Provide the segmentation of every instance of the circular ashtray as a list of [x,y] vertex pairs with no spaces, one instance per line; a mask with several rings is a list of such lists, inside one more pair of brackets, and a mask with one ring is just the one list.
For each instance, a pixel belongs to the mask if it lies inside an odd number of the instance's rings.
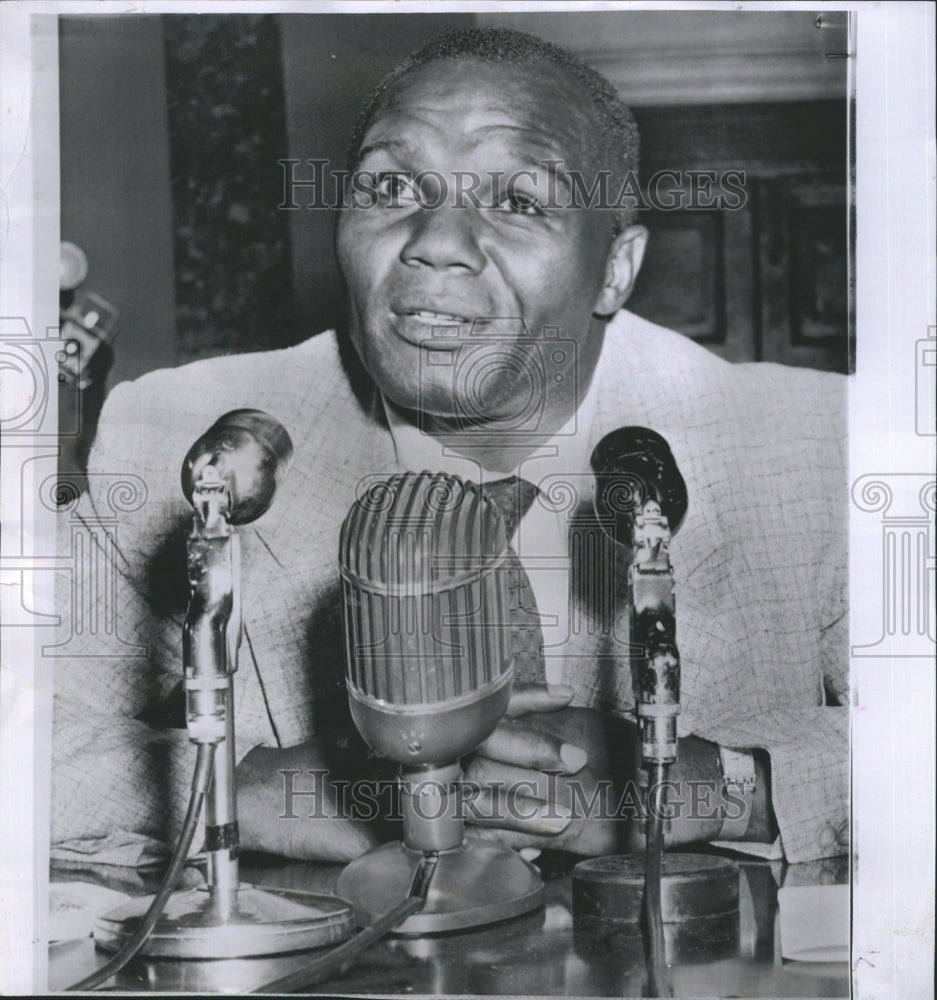
[[[717,856],[665,853],[662,858],[661,909],[664,923],[676,923],[731,914],[739,910],[739,868],[736,862]],[[572,871],[572,895],[574,920],[578,925],[601,924],[639,924],[642,918],[645,872],[644,854],[628,854],[588,859],[577,864]]]

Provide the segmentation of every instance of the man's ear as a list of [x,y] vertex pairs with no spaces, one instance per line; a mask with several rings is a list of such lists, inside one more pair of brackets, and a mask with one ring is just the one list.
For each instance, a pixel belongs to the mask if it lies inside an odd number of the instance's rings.
[[629,227],[615,238],[609,250],[606,266],[605,280],[595,304],[593,312],[599,316],[610,316],[621,308],[630,295],[641,265],[649,233],[644,226],[634,225]]

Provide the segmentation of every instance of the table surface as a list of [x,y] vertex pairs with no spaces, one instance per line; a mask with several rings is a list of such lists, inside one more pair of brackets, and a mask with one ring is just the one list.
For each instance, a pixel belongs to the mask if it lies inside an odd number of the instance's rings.
[[[533,913],[474,930],[419,937],[389,937],[369,948],[344,975],[311,988],[305,992],[355,995],[646,996],[647,976],[641,938],[623,931],[586,931],[573,925],[569,869],[575,859],[546,855],[541,862],[546,880],[546,905]],[[793,866],[736,858],[740,864],[740,904],[738,917],[714,926],[668,925],[665,939],[674,996],[769,997],[848,997],[849,969],[847,962],[804,963],[782,960],[778,932],[777,892],[779,885],[812,885],[848,882],[848,861],[844,858]],[[125,991],[247,992],[308,964],[316,951],[276,957],[211,961],[136,958],[104,988]],[[341,866],[244,858],[242,880],[254,884],[330,892]],[[50,946],[49,990],[62,990],[104,964],[109,956],[96,950],[91,937]],[[52,882],[91,881],[140,895],[155,888],[136,872],[119,869],[53,869]]]

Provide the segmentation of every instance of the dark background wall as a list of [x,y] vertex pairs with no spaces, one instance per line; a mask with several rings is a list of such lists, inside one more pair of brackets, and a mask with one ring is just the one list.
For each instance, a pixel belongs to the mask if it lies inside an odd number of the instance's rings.
[[89,277],[85,285],[119,307],[123,329],[117,341],[112,381],[177,363],[175,303],[174,234],[164,50],[161,19],[148,17],[94,18],[60,18],[59,69],[60,83],[61,237],[82,247],[89,260]]
[[[291,156],[304,162],[294,170],[297,178],[308,178],[312,172],[305,160],[326,159],[337,168],[344,167],[347,147],[357,111],[377,82],[411,51],[443,30],[474,24],[473,15],[342,15],[309,16],[297,15],[281,18],[283,72]],[[303,208],[288,213],[293,254],[294,301],[301,337],[335,325],[342,312],[342,288],[332,249],[335,217],[333,212]],[[308,205],[308,193],[299,188],[295,203]]]
[[445,28],[482,23],[509,23],[568,45],[609,76],[633,105],[642,131],[642,177],[661,169],[744,170],[746,198],[738,211],[646,211],[640,220],[653,231],[646,263],[629,308],[679,330],[731,360],[772,360],[836,370],[848,367],[845,61],[826,56],[844,45],[837,24],[821,30],[810,12],[747,14],[620,12],[570,15],[181,15],[60,18],[62,237],[84,247],[91,265],[86,286],[114,302],[123,316],[110,383],[159,367],[221,353],[284,346],[334,325],[341,313],[342,289],[332,253],[333,212],[282,208],[284,169],[277,160],[319,158],[341,166],[358,105],[378,80],[406,53]]

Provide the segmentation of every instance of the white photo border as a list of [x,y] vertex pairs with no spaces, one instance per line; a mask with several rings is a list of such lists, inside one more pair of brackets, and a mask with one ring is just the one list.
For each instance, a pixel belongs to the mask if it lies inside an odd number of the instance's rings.
[[[704,3],[562,4],[562,11],[598,9],[794,10],[854,12],[856,115],[856,322],[858,363],[850,394],[850,482],[871,476],[893,484],[904,475],[933,476],[937,435],[918,423],[916,407],[934,390],[934,369],[923,368],[921,343],[937,335],[935,268],[935,6],[931,3]],[[891,655],[884,646],[882,656],[851,656],[853,889],[852,942],[853,994],[858,998],[931,996],[934,959],[935,655]],[[25,1],[0,4],[0,179],[0,317],[24,319],[36,337],[58,326],[58,157],[57,20],[58,14],[316,12],[534,11],[550,4],[305,3]],[[36,654],[36,631],[3,621],[0,680],[0,994],[36,994],[45,990],[48,952],[45,932],[48,862],[51,677]],[[3,525],[0,577],[6,599],[14,589],[29,609],[52,608],[44,573],[29,573],[30,562],[40,565],[55,515],[32,502],[31,461],[55,448],[42,434],[34,440],[5,438],[0,473],[0,513]],[[882,544],[885,514],[854,504],[851,513],[851,644],[866,646],[883,615],[884,570]],[[934,569],[931,561],[923,599],[934,599]],[[42,427],[56,427],[54,399]]]

